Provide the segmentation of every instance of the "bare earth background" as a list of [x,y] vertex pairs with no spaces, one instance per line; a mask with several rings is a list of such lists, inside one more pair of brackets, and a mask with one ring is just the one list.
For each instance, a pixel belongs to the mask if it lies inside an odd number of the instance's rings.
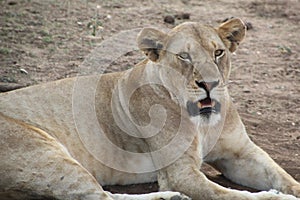
[[[0,91],[31,85],[78,75],[78,68],[85,58],[99,43],[122,30],[152,26],[163,29],[171,28],[184,21],[195,21],[210,24],[215,26],[226,18],[234,16],[239,17],[248,23],[250,29],[245,40],[236,53],[232,56],[233,69],[231,77],[233,83],[229,86],[232,97],[242,117],[251,138],[296,179],[300,182],[300,44],[300,0],[294,0],[183,0],[145,0],[139,1],[131,0],[0,0]],[[142,193],[157,190],[157,183],[140,185],[105,187],[112,192]],[[125,54],[125,56],[116,61],[119,66],[113,64],[107,71],[123,70],[132,66],[140,60],[141,54]],[[207,166],[203,166],[203,170],[212,179],[226,186],[241,188],[227,181],[215,171]],[[165,23],[164,18],[169,15],[168,20],[175,19],[175,24]]]

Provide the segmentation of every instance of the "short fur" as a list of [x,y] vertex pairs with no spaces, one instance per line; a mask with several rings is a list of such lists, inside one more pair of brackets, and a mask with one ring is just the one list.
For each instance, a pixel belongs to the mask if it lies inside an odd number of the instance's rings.
[[[178,25],[167,34],[151,28],[143,29],[137,39],[138,45],[148,58],[130,70],[118,73],[65,79],[0,94],[0,199],[21,199],[50,197],[60,199],[185,199],[184,194],[197,200],[210,199],[295,199],[300,196],[300,184],[275,163],[266,153],[249,139],[241,119],[233,105],[226,87],[230,73],[230,52],[234,52],[245,36],[245,24],[239,19],[233,18],[216,28],[191,22]],[[187,150],[175,145],[170,155],[163,155],[152,163],[147,160],[134,160],[129,157],[115,159],[116,154],[100,144],[94,144],[98,136],[92,134],[94,125],[93,114],[106,136],[111,142],[127,151],[139,153],[151,152],[160,149],[172,141],[176,134],[181,135],[180,141],[189,145]],[[200,170],[202,162],[209,163],[234,182],[261,190],[275,189],[283,193],[269,192],[252,193],[225,188],[208,180]],[[158,180],[161,191],[177,191],[175,192],[163,192],[141,195],[113,195],[102,190],[100,185],[115,184],[127,184],[149,182]],[[199,100],[206,98],[208,94],[221,103],[221,113],[207,113],[206,115],[190,116],[187,110],[187,102],[195,102],[193,109],[197,108]],[[98,152],[106,160],[125,167],[131,162],[141,170],[153,165],[159,166],[157,171],[146,170],[142,173],[135,173],[128,168],[127,172],[110,168],[95,157]],[[149,136],[144,126],[152,122],[158,124],[163,115],[167,115],[163,128],[158,130],[158,134]],[[174,161],[165,166],[159,167],[160,162],[176,154]],[[88,89],[94,90],[92,101],[86,98],[85,94]],[[79,126],[76,122],[76,116],[84,117],[84,124]],[[87,135],[83,139],[78,133],[82,131]],[[217,49],[224,53],[219,56],[215,55]],[[130,104],[126,104],[127,95],[130,94]],[[164,107],[165,112],[161,112],[161,107],[154,107],[158,104]],[[123,130],[117,120],[124,122]],[[147,81],[154,84],[138,85]],[[90,107],[95,108],[95,113],[89,111]],[[74,88],[77,95],[74,100]],[[126,111],[130,112],[131,121]],[[127,135],[128,131],[135,136]],[[88,149],[88,144],[94,148]],[[188,53],[189,57],[181,53]]]

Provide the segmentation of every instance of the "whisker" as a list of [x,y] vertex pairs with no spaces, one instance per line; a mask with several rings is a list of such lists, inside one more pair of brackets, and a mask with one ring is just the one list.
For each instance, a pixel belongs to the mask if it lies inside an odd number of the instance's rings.
[[237,86],[238,82],[236,81],[228,81],[219,86],[222,88],[223,86],[223,88],[228,86],[229,85],[236,84]]

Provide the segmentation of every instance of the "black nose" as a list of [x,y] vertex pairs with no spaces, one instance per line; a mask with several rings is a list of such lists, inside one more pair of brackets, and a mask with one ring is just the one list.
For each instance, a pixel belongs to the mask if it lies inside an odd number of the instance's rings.
[[219,79],[218,81],[208,82],[203,81],[199,82],[200,81],[195,81],[195,83],[196,83],[198,87],[202,88],[208,92],[209,92],[214,88],[219,85]]

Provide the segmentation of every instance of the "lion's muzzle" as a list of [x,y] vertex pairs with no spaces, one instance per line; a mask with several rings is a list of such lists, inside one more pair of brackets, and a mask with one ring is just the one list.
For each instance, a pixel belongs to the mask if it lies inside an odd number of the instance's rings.
[[202,100],[199,100],[195,102],[189,101],[187,103],[187,110],[190,116],[192,116],[192,117],[200,115],[208,117],[213,113],[220,113],[221,105],[219,102],[209,97],[206,98]]
[[201,115],[205,117],[209,117],[212,113],[218,113],[220,112],[221,104],[216,100],[211,98],[210,95],[211,90],[217,86],[218,84],[219,86],[219,81],[209,82],[201,82],[195,81],[196,85],[200,88],[204,89],[207,95],[207,97],[203,99],[201,99],[195,102],[191,101],[188,101],[187,104],[187,110],[190,116],[194,116]]

